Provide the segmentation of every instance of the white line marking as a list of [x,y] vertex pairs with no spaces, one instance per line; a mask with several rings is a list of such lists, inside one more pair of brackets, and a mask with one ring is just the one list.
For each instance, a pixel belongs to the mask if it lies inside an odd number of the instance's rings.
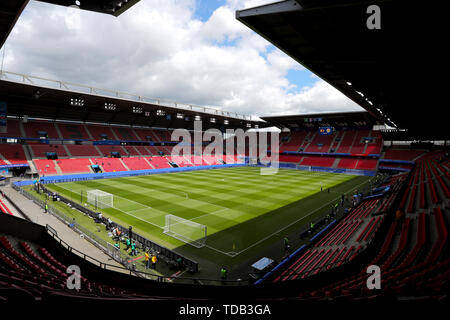
[[[281,232],[292,225],[308,217],[317,211],[323,208],[331,203],[336,201],[340,197],[337,197],[324,205],[312,211],[307,215],[293,222],[277,231],[258,241],[246,248],[236,253],[236,256],[244,252],[262,242],[268,239],[276,234]],[[364,181],[353,188],[354,189],[368,182]]]

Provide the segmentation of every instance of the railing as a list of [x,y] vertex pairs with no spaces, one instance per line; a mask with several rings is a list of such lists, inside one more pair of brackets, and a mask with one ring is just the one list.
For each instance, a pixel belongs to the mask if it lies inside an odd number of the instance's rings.
[[[143,268],[142,266],[133,264],[128,262],[129,258],[122,252],[118,251],[107,242],[96,235],[53,206],[49,206],[48,212],[53,215],[64,223],[72,227],[77,233],[81,234],[89,241],[116,261],[128,268],[138,271]],[[142,248],[148,248],[159,253],[161,259],[170,265],[175,265],[178,258],[181,258],[185,267],[191,272],[198,272],[198,263],[153,242],[138,234],[133,231],[133,237]],[[94,218],[97,218],[97,214],[90,210],[60,195],[59,197],[61,201]],[[43,208],[45,207],[45,202],[24,189],[19,188],[19,192],[29,199],[33,201],[38,205]],[[114,223],[125,235],[128,231],[128,229],[116,223]],[[47,193],[51,193],[44,186],[40,187]],[[16,191],[19,187],[15,187]]]

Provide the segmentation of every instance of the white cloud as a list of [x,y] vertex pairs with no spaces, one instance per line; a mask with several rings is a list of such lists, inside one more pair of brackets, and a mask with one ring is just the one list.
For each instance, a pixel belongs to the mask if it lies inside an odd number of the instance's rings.
[[216,10],[205,23],[194,18],[195,0],[146,0],[139,3],[119,18],[36,2],[29,3],[7,42],[4,69],[19,72],[90,85],[103,88],[120,90],[184,103],[222,107],[226,110],[253,115],[289,114],[337,111],[361,110],[358,106],[320,79],[310,87],[296,88],[287,79],[288,70],[302,70],[308,72],[292,59],[277,49],[272,50],[269,42],[253,32],[235,19],[235,10],[271,2],[258,0],[228,0],[226,4]]

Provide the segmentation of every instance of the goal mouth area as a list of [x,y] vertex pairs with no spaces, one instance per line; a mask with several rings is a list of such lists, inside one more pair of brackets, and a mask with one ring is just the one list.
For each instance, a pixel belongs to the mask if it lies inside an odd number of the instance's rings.
[[101,190],[95,189],[93,190],[89,190],[86,192],[87,202],[91,205],[96,207],[97,208],[102,209],[109,208],[114,206],[114,199],[113,195],[107,192]]
[[193,246],[197,248],[201,248],[206,245],[207,227],[204,225],[173,215],[168,214],[165,218],[165,224],[163,234],[170,236],[176,239]]
[[198,248],[202,248],[206,246],[206,241],[200,241],[189,239],[189,238],[174,232],[164,230],[163,233],[164,234],[172,237],[185,243],[195,247]]

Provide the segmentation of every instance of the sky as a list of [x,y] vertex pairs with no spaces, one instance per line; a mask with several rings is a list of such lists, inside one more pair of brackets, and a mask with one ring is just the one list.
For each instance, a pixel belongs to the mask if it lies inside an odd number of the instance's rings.
[[117,18],[112,16],[34,1],[30,1],[4,45],[3,70],[92,86],[188,104],[213,107],[256,117],[260,116],[352,111],[363,110],[359,106],[241,23],[235,19],[235,11],[273,2],[275,0],[143,0]]

